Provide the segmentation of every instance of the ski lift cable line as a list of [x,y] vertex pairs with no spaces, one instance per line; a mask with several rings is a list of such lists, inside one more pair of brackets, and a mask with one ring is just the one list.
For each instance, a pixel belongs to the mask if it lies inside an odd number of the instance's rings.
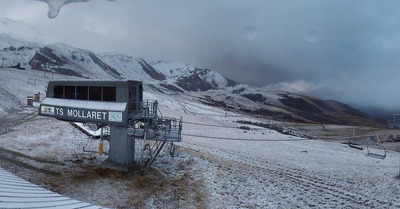
[[[204,126],[217,127],[223,128],[236,129],[240,129],[240,125],[239,127],[231,126],[215,125],[211,124],[199,123],[191,122],[183,121],[183,123],[194,125]],[[268,128],[251,128],[251,130],[268,130]],[[253,125],[251,124],[242,124],[245,125]]]
[[[240,125],[239,127],[231,126],[216,125],[212,124],[200,123],[184,121],[181,123],[185,123],[187,124],[203,126],[216,127],[231,129],[240,129]],[[368,137],[375,136],[375,134],[370,134],[368,135],[351,136],[337,137],[326,137],[320,136],[322,137],[317,137],[315,138],[322,139],[346,139],[351,138],[364,137]],[[267,128],[249,128],[252,130],[268,130],[269,128],[265,127]],[[243,124],[243,126],[248,125],[256,126],[257,125],[251,124]]]
[[240,141],[265,141],[272,142],[289,141],[307,141],[316,140],[314,139],[260,139],[242,138],[233,138],[225,137],[207,136],[202,135],[186,134],[182,133],[182,136],[186,136],[202,138],[219,139],[229,140]]
[[241,117],[243,116],[235,115],[231,115],[227,116],[224,114],[218,114],[206,113],[202,113],[194,112],[190,110],[187,109],[185,105],[183,105],[181,101],[179,99],[175,98],[175,99],[181,107],[182,109],[185,113],[185,114],[189,113],[197,115],[215,116],[226,117]]
[[349,136],[345,137],[347,136],[341,137],[330,137],[332,138],[326,137],[317,137],[315,138],[322,139],[348,139],[353,138],[368,137],[372,137],[377,135],[373,134],[368,134],[370,135],[365,135],[353,136]]

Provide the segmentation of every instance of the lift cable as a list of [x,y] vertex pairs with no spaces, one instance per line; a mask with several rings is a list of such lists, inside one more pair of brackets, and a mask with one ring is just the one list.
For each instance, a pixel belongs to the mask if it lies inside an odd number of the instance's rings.
[[371,137],[376,135],[374,134],[371,134],[367,135],[363,135],[355,136],[351,136],[335,137],[316,137],[319,139],[324,139],[322,140],[329,139],[334,139],[338,140],[343,139],[349,139],[353,138],[354,139],[366,137]]
[[[202,126],[216,127],[232,129],[241,129],[239,125],[239,127],[234,126],[230,126],[216,125],[211,124],[199,123],[183,121],[183,123]],[[268,128],[249,128],[252,130],[268,130]],[[243,124],[243,126],[246,125],[253,125],[251,124]],[[255,126],[254,124],[253,126]]]
[[[333,140],[348,139],[353,138],[368,137],[375,136],[372,134],[368,135],[352,136],[334,137],[326,137],[320,136],[322,137],[314,137],[316,138],[324,140]],[[189,124],[202,126],[217,127],[231,129],[240,129],[240,127],[229,126],[217,125],[203,123],[199,123],[183,121],[183,123]],[[267,130],[270,128],[251,128],[251,130]],[[245,125],[251,125],[255,126],[257,125],[249,124],[242,124]]]
[[183,102],[176,98],[175,99],[181,107],[182,109],[185,113],[185,114],[189,113],[197,115],[213,116],[226,117],[243,117],[240,115],[236,115],[238,116],[234,115],[227,116],[224,114],[220,114],[222,115],[218,114],[204,113],[199,113],[188,110],[184,104],[182,104]]
[[260,139],[242,138],[231,138],[225,137],[207,136],[202,135],[186,134],[183,133],[180,135],[185,136],[195,137],[202,138],[219,139],[229,140],[242,141],[267,141],[271,142],[276,141],[276,142],[281,141],[307,141],[316,140],[314,139],[274,139]]

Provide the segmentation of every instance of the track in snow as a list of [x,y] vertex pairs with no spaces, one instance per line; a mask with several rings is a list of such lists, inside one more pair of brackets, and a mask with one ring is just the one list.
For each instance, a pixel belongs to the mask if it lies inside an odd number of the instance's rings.
[[[226,149],[212,149],[196,145],[194,146],[182,146],[200,153],[209,154],[214,160],[206,165],[208,174],[212,189],[219,191],[223,195],[217,194],[213,196],[219,196],[232,195],[236,197],[238,202],[227,206],[241,206],[245,207],[251,205],[251,199],[258,199],[252,204],[260,204],[255,206],[267,206],[269,201],[274,204],[268,206],[307,207],[353,207],[357,208],[384,207],[389,207],[391,203],[378,197],[376,192],[370,193],[361,186],[369,184],[365,182],[360,182],[358,178],[350,179],[342,179],[330,176],[323,175],[302,169],[290,168],[274,163],[264,161],[260,158],[252,157],[244,153],[231,151]],[[228,162],[227,169],[221,173],[221,167],[214,164],[222,161]],[[235,187],[229,195],[223,192],[231,190],[226,188],[233,185]],[[253,193],[253,197],[249,196],[247,200],[242,198],[247,196],[244,191]],[[397,200],[395,207],[400,206],[400,202]],[[229,162],[234,162],[231,167]],[[221,158],[215,160],[216,156]],[[275,204],[279,201],[279,205]],[[393,193],[391,195],[397,195]]]

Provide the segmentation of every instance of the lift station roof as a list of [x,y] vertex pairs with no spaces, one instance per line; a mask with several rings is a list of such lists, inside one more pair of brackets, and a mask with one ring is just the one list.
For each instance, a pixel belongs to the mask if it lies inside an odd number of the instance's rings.
[[[98,123],[105,124],[115,124],[126,125],[127,121],[130,104],[135,103],[142,102],[142,88],[142,82],[130,80],[61,80],[57,81],[50,81],[46,93],[46,97],[41,103],[39,111],[40,115],[52,117],[66,121]],[[136,89],[134,93],[132,93],[132,89]]]

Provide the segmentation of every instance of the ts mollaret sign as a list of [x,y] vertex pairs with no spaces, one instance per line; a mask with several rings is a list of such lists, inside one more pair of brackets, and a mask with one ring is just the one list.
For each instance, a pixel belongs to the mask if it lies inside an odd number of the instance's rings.
[[123,120],[123,116],[122,112],[114,112],[94,110],[82,109],[73,108],[65,107],[50,106],[46,106],[42,105],[40,109],[40,113],[46,115],[51,115],[61,119],[70,119],[78,121],[85,120],[89,120],[95,122],[122,122]]

